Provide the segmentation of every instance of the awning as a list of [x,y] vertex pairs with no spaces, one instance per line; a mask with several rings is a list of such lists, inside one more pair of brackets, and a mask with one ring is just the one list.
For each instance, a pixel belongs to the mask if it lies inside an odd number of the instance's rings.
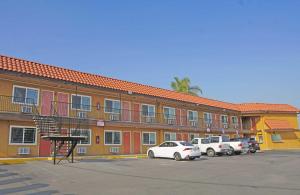
[[277,120],[273,119],[275,120],[268,119],[270,120],[265,120],[265,124],[269,127],[269,129],[265,131],[275,131],[273,130],[280,131],[293,131],[298,130],[292,126],[289,121],[285,120]]

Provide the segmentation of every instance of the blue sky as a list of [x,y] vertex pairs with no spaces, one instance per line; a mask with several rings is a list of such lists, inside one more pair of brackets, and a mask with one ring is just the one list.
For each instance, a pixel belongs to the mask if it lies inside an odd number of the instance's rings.
[[201,86],[205,97],[232,102],[255,102],[288,103],[300,108],[300,93],[299,89],[300,63],[300,1],[294,0],[232,0],[208,1],[145,0],[69,1],[50,1],[28,0],[24,1],[0,0],[0,7],[0,54],[7,55],[83,71],[170,89],[170,83],[175,75],[181,77],[187,76],[191,78],[193,84]]

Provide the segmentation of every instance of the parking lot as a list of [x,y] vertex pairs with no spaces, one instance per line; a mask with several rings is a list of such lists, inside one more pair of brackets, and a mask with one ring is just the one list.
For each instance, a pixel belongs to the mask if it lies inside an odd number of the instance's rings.
[[193,161],[177,161],[166,159],[135,159],[111,160],[105,159],[83,160],[74,164],[64,163],[55,166],[49,161],[37,161],[19,165],[5,165],[0,166],[0,194],[124,194],[226,194],[294,194],[300,194],[300,151],[282,151],[278,152],[272,151],[252,155],[226,156],[210,158],[205,156]]

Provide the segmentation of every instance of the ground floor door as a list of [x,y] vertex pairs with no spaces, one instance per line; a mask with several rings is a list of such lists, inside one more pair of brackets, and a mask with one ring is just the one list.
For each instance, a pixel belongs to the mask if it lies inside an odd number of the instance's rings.
[[124,152],[124,154],[130,154],[131,150],[130,134],[130,132],[124,132],[123,135]]
[[41,133],[39,148],[39,156],[42,157],[49,157],[51,154],[51,141],[49,140],[42,139],[42,135],[43,136]]
[[140,132],[134,132],[134,152],[135,154],[139,154],[141,153],[140,148],[141,150],[141,139]]

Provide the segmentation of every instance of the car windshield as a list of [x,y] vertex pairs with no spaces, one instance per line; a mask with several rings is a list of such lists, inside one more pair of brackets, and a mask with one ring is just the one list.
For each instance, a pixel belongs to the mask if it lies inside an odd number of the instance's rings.
[[213,143],[219,143],[219,137],[210,137],[210,142]]
[[186,142],[180,142],[181,145],[186,146],[194,146],[190,143]]

